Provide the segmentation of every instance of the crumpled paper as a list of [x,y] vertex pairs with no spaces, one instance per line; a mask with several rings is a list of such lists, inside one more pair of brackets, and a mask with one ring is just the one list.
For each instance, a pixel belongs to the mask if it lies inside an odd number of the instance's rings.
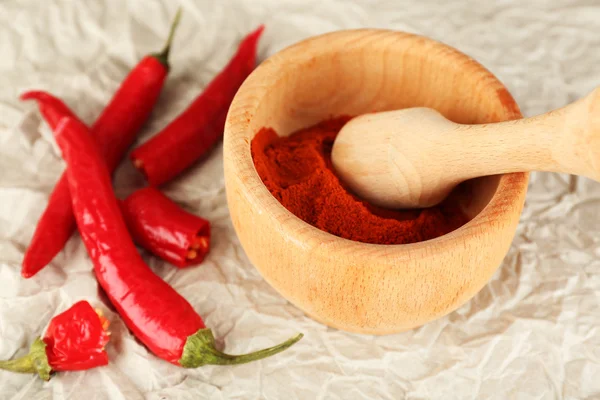
[[[600,4],[591,0],[517,1],[488,2],[466,1],[307,0],[147,1],[96,0],[92,1],[24,0],[0,2],[0,279],[0,360],[22,355],[52,317],[81,298],[105,310],[112,324],[111,365],[85,372],[57,374],[48,384],[32,376],[0,372],[0,399],[12,399],[428,399],[600,399],[600,183],[559,174],[533,174],[525,210],[510,252],[489,284],[460,310],[413,331],[382,337],[344,333],[314,322],[276,293],[251,266],[237,240],[229,218],[224,189],[221,148],[217,148],[206,161],[164,188],[168,195],[189,210],[213,221],[213,251],[201,267],[180,271],[144,253],[150,266],[193,304],[228,352],[241,353],[272,345],[302,331],[306,338],[284,353],[264,361],[233,367],[209,366],[188,371],[152,356],[127,330],[119,318],[102,303],[86,252],[77,234],[52,264],[32,280],[20,279],[20,262],[55,181],[64,167],[49,132],[33,104],[18,103],[17,95],[29,88],[45,89],[63,98],[85,122],[92,123],[129,69],[145,54],[160,49],[178,4],[185,12],[172,52],[172,69],[160,102],[137,143],[145,141],[185,108],[230,57],[241,37],[262,22],[268,26],[259,48],[260,60],[305,37],[333,30],[362,27],[390,28],[423,34],[448,43],[479,60],[505,82],[527,116],[541,113],[579,98],[600,84]],[[144,184],[128,162],[116,174],[115,189],[121,198]]]

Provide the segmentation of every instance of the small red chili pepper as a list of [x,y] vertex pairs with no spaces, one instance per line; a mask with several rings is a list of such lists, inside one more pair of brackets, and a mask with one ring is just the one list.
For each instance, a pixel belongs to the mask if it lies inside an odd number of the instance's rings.
[[[92,127],[91,131],[100,147],[110,171],[114,170],[133,142],[138,132],[149,116],[159,96],[169,69],[168,58],[175,30],[180,20],[179,10],[172,24],[166,46],[161,52],[144,57],[125,79],[116,93]],[[76,228],[66,176],[63,174],[52,193],[47,206],[37,226],[30,245],[25,254],[21,273],[24,278],[32,277],[49,263],[62,249]],[[54,131],[60,115],[73,115],[66,105],[61,101],[46,93],[39,91],[29,91],[19,97],[23,100],[37,100],[42,114],[49,125]]]
[[87,301],[80,301],[64,312],[54,317],[51,321],[43,338],[37,338],[31,346],[29,354],[18,359],[6,361],[0,361],[0,369],[23,373],[37,373],[43,380],[49,380],[51,373],[61,371],[85,370],[108,364],[108,356],[104,348],[109,340],[108,323],[99,310],[94,310]]
[[258,29],[246,36],[239,46],[236,54],[222,72],[216,76],[199,97],[181,114],[163,130],[132,152],[131,157],[134,164],[142,173],[151,185],[158,186],[174,178],[193,164],[210,150],[222,136],[228,109],[238,89],[255,67],[257,43],[265,27],[261,25]]
[[113,192],[109,172],[86,126],[76,119],[64,117],[55,133],[56,139],[67,165],[67,173],[72,200],[79,231],[94,265],[95,274],[100,284],[130,330],[157,356],[176,365],[191,368],[207,364],[238,364],[260,359],[279,353],[300,340],[301,334],[279,345],[249,354],[236,356],[225,354],[216,349],[211,330],[206,328],[202,319],[188,302],[146,265],[137,251],[130,236]]
[[120,203],[123,216],[134,241],[157,256],[179,267],[184,267],[201,263],[208,252],[210,247],[210,225],[209,221],[187,212],[181,208],[157,189],[150,187],[136,191]]

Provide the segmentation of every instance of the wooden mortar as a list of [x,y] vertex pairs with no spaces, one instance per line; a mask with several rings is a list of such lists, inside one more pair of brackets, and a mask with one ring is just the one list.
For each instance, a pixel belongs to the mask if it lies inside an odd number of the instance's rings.
[[472,220],[454,232],[426,242],[404,245],[373,245],[343,239],[320,230],[304,222],[285,209],[268,191],[255,170],[250,149],[251,140],[262,127],[271,127],[282,136],[334,116],[359,114],[413,107],[431,107],[453,121],[466,124],[495,122],[521,118],[519,108],[505,87],[485,68],[469,57],[450,47],[427,38],[400,32],[367,29],[336,32],[308,39],[279,52],[260,65],[239,90],[229,111],[225,130],[224,147],[225,182],[232,221],[244,250],[266,281],[284,297],[320,322],[346,331],[374,334],[387,334],[411,329],[450,313],[470,299],[486,284],[500,264],[511,244],[523,206],[528,182],[528,174],[516,173],[475,179],[461,185],[453,194]]

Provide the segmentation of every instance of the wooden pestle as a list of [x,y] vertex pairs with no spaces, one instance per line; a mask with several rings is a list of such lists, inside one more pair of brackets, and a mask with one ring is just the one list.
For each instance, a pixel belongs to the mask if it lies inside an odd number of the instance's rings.
[[574,174],[600,180],[600,87],[587,96],[567,106],[535,117],[498,123],[475,125],[455,124],[431,108],[416,108],[362,115],[351,120],[342,128],[333,146],[332,159],[334,167],[345,183],[361,197],[377,205],[389,208],[415,208],[432,206],[442,201],[458,183],[475,177],[523,171],[544,171]]

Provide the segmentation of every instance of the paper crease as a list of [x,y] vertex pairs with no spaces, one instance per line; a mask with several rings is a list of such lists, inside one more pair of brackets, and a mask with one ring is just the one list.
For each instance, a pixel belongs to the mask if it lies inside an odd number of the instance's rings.
[[[163,189],[187,209],[213,221],[214,249],[202,267],[179,271],[143,253],[150,266],[194,305],[229,353],[242,353],[278,343],[301,331],[306,338],[279,356],[249,365],[184,370],[154,357],[132,337],[118,317],[102,303],[86,252],[77,234],[49,267],[32,280],[20,279],[20,261],[54,184],[64,168],[49,131],[33,104],[20,103],[17,96],[27,89],[44,89],[62,97],[87,124],[94,121],[125,75],[143,55],[160,49],[178,4],[185,12],[172,52],[172,70],[156,110],[137,141],[145,141],[182,111],[228,60],[241,37],[262,22],[268,27],[258,49],[261,60],[300,39],[332,30],[365,27],[389,28],[423,34],[452,45],[480,61],[506,84],[526,115],[541,113],[582,97],[600,84],[600,4],[593,0],[476,1],[303,0],[146,0],[97,0],[93,1],[23,0],[0,2],[0,249],[0,360],[22,354],[51,318],[81,298],[105,309],[114,332],[109,346],[110,366],[86,372],[59,374],[49,384],[31,376],[0,372],[0,399],[363,399],[600,399],[600,183],[558,174],[533,174],[522,220],[508,255],[488,285],[456,312],[413,331],[382,337],[348,334],[317,324],[278,295],[260,276],[243,253],[229,219],[224,190],[221,146],[201,164]],[[144,183],[127,162],[116,172],[115,192],[123,198]]]

